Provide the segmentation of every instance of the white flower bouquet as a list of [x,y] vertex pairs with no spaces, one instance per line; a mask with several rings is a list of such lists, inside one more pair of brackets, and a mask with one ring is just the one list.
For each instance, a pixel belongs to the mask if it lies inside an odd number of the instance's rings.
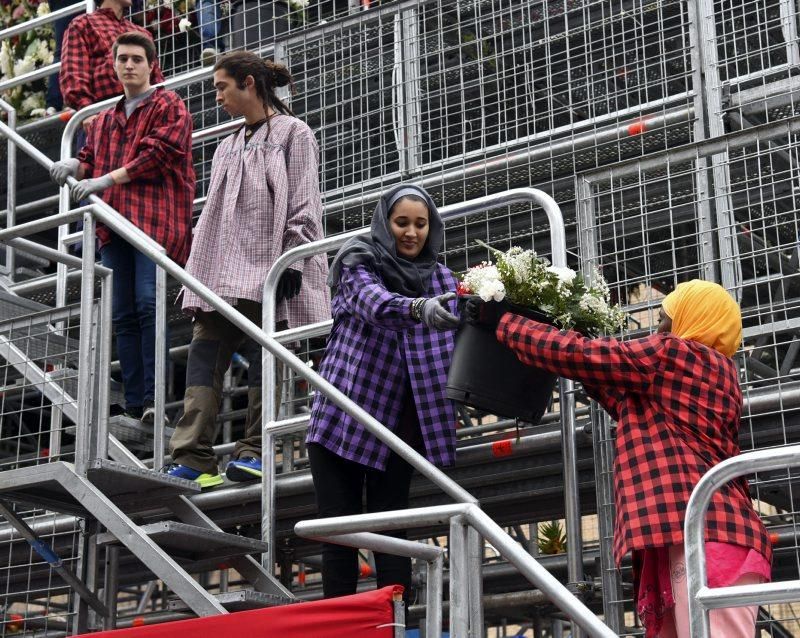
[[[46,25],[4,40],[0,45],[0,81],[5,81],[25,74],[52,63],[54,46],[52,25]],[[36,117],[44,114],[46,81],[41,79],[3,92],[2,97],[14,107],[21,118]],[[11,2],[0,0],[0,29],[4,29],[36,17],[49,13],[48,3],[35,0],[21,0]]]
[[594,269],[589,282],[581,274],[569,268],[552,266],[546,259],[538,256],[535,251],[514,247],[505,252],[494,249],[484,243],[478,242],[493,253],[496,263],[484,262],[467,270],[459,284],[458,291],[460,295],[478,295],[485,301],[507,301],[515,306],[535,311],[552,319],[554,325],[564,329],[575,329],[585,333],[595,335],[604,332],[615,332],[625,324],[626,315],[619,306],[610,304],[610,289],[600,272]]

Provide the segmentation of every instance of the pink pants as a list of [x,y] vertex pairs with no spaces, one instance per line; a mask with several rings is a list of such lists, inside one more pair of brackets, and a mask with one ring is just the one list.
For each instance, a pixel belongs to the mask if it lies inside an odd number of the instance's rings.
[[[670,547],[669,551],[671,579],[675,606],[664,618],[664,622],[659,638],[690,638],[688,600],[684,548],[682,544]],[[755,634],[755,623],[759,606],[716,609],[710,611],[710,637],[715,638],[752,638]],[[762,576],[754,574],[745,574],[734,583],[734,585],[749,585],[763,582]]]

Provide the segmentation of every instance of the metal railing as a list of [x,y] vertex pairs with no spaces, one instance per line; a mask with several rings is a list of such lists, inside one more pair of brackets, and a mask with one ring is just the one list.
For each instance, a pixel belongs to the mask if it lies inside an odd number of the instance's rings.
[[[296,373],[328,396],[331,401],[354,417],[404,459],[461,503],[474,506],[475,498],[430,463],[305,364],[274,337],[274,291],[279,272],[308,251],[317,251],[329,241],[334,242],[340,238],[325,240],[312,247],[300,247],[286,253],[276,261],[266,280],[264,318],[268,331],[263,330],[237,312],[235,308],[190,275],[165,255],[161,246],[95,195],[89,197],[93,206],[64,214],[58,214],[5,232],[12,238],[14,229],[21,234],[35,228],[67,223],[82,215],[84,220],[84,248],[81,296],[82,306],[90,306],[94,288],[94,220],[100,221],[131,244],[163,270],[215,308],[219,313],[265,349],[264,361],[265,365],[264,376],[268,379],[264,399],[267,418],[274,419],[274,399],[271,390],[275,382],[273,357],[277,357]],[[540,202],[551,220],[553,262],[557,265],[566,264],[561,216],[557,206],[548,196],[534,189],[523,189],[509,196]],[[469,587],[470,596],[480,596],[480,561],[474,562],[482,547],[478,534],[484,529],[491,529],[491,538],[499,538],[496,531],[485,523],[486,514],[473,514],[471,520],[484,521],[479,524],[474,522],[463,538],[472,565],[479,569],[464,569],[464,576],[474,580]],[[602,625],[580,601],[548,574],[555,584],[550,583],[547,590],[553,593],[559,606],[575,611],[582,619],[576,621],[580,627]],[[53,163],[47,157],[7,126],[0,122],[0,132],[46,169]],[[91,395],[89,371],[79,377],[79,421],[88,424]],[[471,626],[483,625],[479,599],[472,599],[464,606]],[[465,215],[497,202],[497,197],[463,204],[460,212]],[[81,336],[81,360],[88,359],[89,339]],[[87,453],[91,448],[87,426],[80,444]],[[516,546],[518,552],[533,560],[506,535],[506,542]],[[78,181],[71,177],[67,183],[73,187]],[[562,384],[562,393],[569,391]],[[574,439],[574,427],[569,435]],[[530,569],[529,563],[524,563],[526,569]],[[600,632],[594,635],[612,635]]]
[[705,474],[694,489],[687,506],[684,530],[689,612],[691,635],[695,638],[710,638],[709,610],[718,608],[784,603],[800,600],[800,580],[713,588],[707,587],[707,576],[704,535],[706,514],[713,494],[728,482],[741,476],[755,472],[800,466],[800,445],[792,445],[784,448],[760,450],[739,455],[721,462]]
[[[406,510],[327,518],[300,522],[295,525],[295,533],[300,536],[349,545],[355,540],[349,534],[404,529],[425,525],[450,523],[449,557],[450,561],[450,633],[454,636],[480,635],[481,628],[470,627],[466,621],[470,616],[468,605],[473,604],[468,590],[470,559],[464,532],[466,528],[474,529],[485,539],[528,580],[536,586],[575,623],[592,637],[609,638],[618,636],[575,597],[553,576],[475,504],[464,503]],[[433,603],[429,597],[427,627],[432,632],[425,635],[438,637],[441,633],[441,608],[429,606]],[[381,547],[381,551],[393,551],[388,543]]]

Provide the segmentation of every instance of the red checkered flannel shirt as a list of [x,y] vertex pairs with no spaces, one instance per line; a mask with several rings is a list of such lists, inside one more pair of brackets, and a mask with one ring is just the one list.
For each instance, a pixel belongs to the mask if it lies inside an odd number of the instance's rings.
[[[195,176],[191,153],[192,119],[181,98],[175,93],[159,87],[126,118],[123,98],[115,107],[100,113],[89,134],[86,145],[77,156],[86,171],[85,177],[99,177],[118,168],[125,167],[132,182],[113,186],[102,193],[102,199],[118,211],[167,250],[167,254],[180,265],[185,264],[189,253],[191,238],[192,204],[195,192]],[[98,224],[97,233],[101,247],[109,241],[110,230]]]
[[[614,553],[618,566],[628,551],[682,544],[684,513],[693,487],[711,467],[739,453],[738,436],[742,399],[735,365],[731,359],[698,343],[662,333],[622,343],[612,338],[588,339],[577,333],[558,329],[508,313],[501,319],[496,332],[498,340],[513,349],[521,361],[583,383],[587,391],[618,421],[614,472],[616,515]],[[771,547],[766,530],[752,507],[745,479],[732,482],[715,493],[707,517],[706,540],[752,548],[771,560]]]
[[[111,8],[101,8],[92,13],[78,16],[71,21],[64,35],[59,78],[60,89],[66,105],[76,110],[105,99],[123,94],[123,88],[117,77],[113,65],[112,46],[117,37],[126,32],[133,31],[142,32],[152,39],[151,33],[124,18],[119,19]],[[156,84],[165,81],[157,59],[151,74],[151,83]]]

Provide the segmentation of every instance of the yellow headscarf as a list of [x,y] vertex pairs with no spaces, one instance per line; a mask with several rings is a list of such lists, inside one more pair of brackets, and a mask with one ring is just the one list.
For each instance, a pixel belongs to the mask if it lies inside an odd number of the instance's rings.
[[732,357],[740,345],[742,338],[742,320],[739,306],[729,293],[721,286],[715,283],[698,280],[693,280],[678,285],[673,292],[666,296],[662,302],[663,311],[672,319],[671,333],[681,338],[699,342],[718,351],[728,357]]

